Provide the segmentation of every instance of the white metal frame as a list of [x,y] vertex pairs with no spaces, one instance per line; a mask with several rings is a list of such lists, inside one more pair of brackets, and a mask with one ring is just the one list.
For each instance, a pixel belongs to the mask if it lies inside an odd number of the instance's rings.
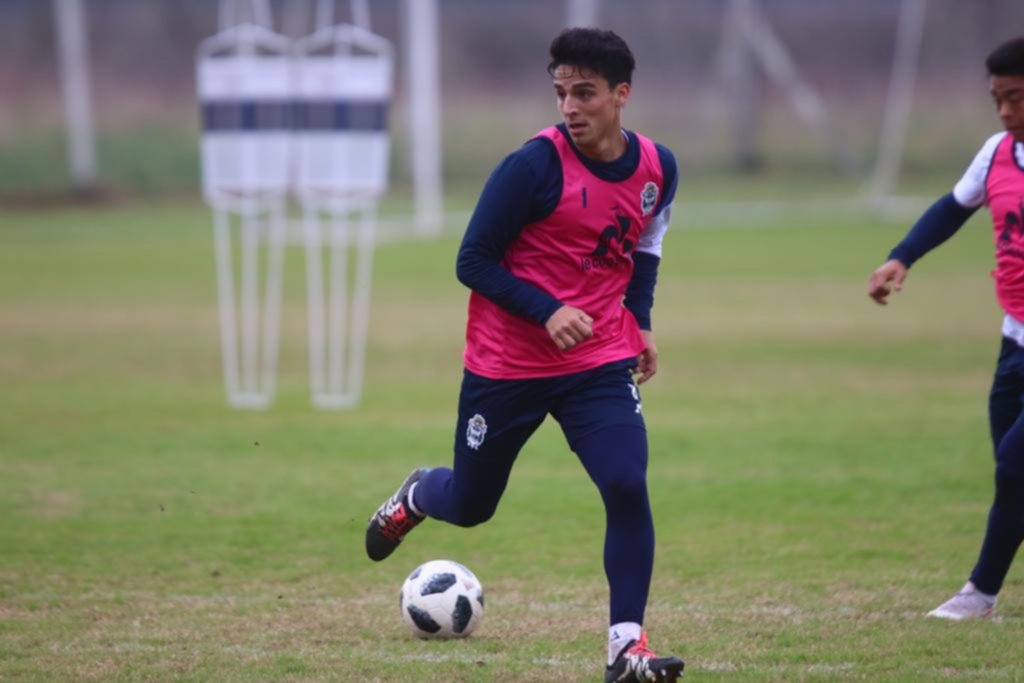
[[570,28],[575,27],[596,27],[598,23],[600,0],[566,0],[565,4],[566,26]]
[[85,17],[81,0],[54,0],[54,12],[58,43],[59,67],[64,105],[69,167],[72,181],[78,188],[86,188],[95,184],[98,178],[95,133],[89,71],[88,44]]
[[[302,206],[301,241],[306,251],[310,381],[312,402],[319,408],[352,408],[361,398],[369,316],[377,206],[387,187],[388,132],[371,125],[369,130],[299,129],[292,123],[280,130],[203,130],[203,193],[213,210],[224,380],[229,403],[237,408],[265,409],[272,403],[276,387],[284,256],[289,231],[288,202],[291,196]],[[196,55],[199,92],[204,104],[279,101],[292,116],[300,110],[295,103],[315,108],[358,105],[388,106],[393,88],[393,46],[370,32],[367,0],[352,0],[352,18],[360,24],[329,25],[333,20],[334,0],[318,0],[316,31],[296,41],[273,32],[267,0],[221,0],[219,33],[201,43]]]
[[809,128],[817,131],[830,149],[837,166],[847,173],[855,172],[859,164],[855,155],[836,134],[830,123],[824,101],[809,83],[803,79],[789,53],[764,14],[760,0],[731,0],[726,8],[720,61],[723,78],[734,101],[732,108],[736,119],[734,136],[738,143],[737,157],[742,165],[757,160],[753,146],[756,129],[755,113],[756,79],[753,69],[756,60],[770,79],[781,89],[796,116]]
[[[347,186],[344,181],[328,185],[303,186],[305,175],[300,170],[296,193],[303,209],[303,224],[306,249],[309,368],[312,403],[325,410],[355,407],[361,397],[365,367],[365,351],[368,334],[377,207],[385,188],[379,182],[360,187]],[[295,52],[298,68],[308,68],[313,60],[324,60],[321,76],[329,82],[331,65],[339,69],[360,69],[371,78],[359,95],[371,101],[390,101],[393,76],[393,49],[390,43],[361,26],[341,24],[334,26],[322,26],[313,34],[295,43]],[[386,165],[388,152],[386,143],[373,148],[380,157],[373,162]],[[322,3],[318,9],[318,24],[333,19]],[[363,13],[359,20],[368,25],[368,13]],[[339,159],[335,162],[352,164],[354,159]],[[354,273],[349,273],[349,264],[354,259]],[[360,15],[353,6],[353,16]]]
[[441,154],[440,45],[440,21],[437,0],[405,0],[406,71],[408,75],[409,95],[408,121],[411,141],[411,164],[415,212],[415,229],[420,236],[438,235],[443,225],[443,188]]
[[[234,161],[242,171],[237,177],[228,179],[218,175],[219,139],[203,134],[204,175],[203,182],[204,196],[214,211],[214,235],[224,380],[228,403],[236,408],[266,409],[273,400],[276,385],[287,205],[287,169],[282,169],[278,182],[251,182],[244,169],[265,167],[256,149],[240,147]],[[241,72],[259,72],[258,60],[279,60],[275,65],[279,73],[290,59],[290,41],[261,25],[248,23],[230,26],[200,44],[197,53],[197,78],[201,99],[227,95],[225,84],[233,80],[219,70],[221,66]],[[252,8],[257,21],[270,21],[262,2],[254,2]],[[261,260],[264,245],[266,249],[266,280],[261,302],[260,288]],[[224,3],[221,7],[221,24],[235,20]],[[278,145],[287,145],[287,140],[278,138]],[[237,250],[239,266],[234,265]]]
[[881,136],[874,170],[868,185],[870,198],[876,202],[884,202],[894,189],[899,172],[908,129],[926,16],[927,0],[904,0],[901,6],[900,17]]

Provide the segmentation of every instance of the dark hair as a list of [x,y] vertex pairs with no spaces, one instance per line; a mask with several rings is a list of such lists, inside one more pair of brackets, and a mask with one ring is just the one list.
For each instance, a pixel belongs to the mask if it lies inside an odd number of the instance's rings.
[[1001,44],[986,58],[986,66],[990,76],[1009,76],[1024,75],[1024,37],[1017,37]]
[[548,73],[552,75],[559,66],[564,65],[587,69],[596,73],[606,79],[612,88],[623,82],[631,84],[632,73],[635,67],[635,59],[629,47],[621,37],[612,31],[592,28],[568,28],[560,32],[552,42],[550,48],[551,61],[548,66]]

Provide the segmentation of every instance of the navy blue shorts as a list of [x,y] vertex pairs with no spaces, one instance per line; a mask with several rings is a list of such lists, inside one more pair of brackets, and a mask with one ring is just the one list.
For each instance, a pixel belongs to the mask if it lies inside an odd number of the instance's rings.
[[627,425],[645,428],[639,391],[632,378],[635,359],[626,359],[581,372],[556,377],[515,380],[495,380],[465,371],[459,401],[459,414],[455,437],[455,451],[460,454],[498,459],[514,459],[523,445],[549,414],[558,421],[571,447],[581,438],[605,427]]

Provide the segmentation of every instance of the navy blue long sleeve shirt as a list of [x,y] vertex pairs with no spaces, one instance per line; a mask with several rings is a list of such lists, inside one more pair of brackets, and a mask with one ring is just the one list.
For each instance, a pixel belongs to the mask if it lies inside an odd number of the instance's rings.
[[927,253],[953,236],[975,212],[977,208],[964,207],[957,202],[952,193],[947,193],[925,211],[901,242],[891,252],[888,258],[898,260],[908,268]]

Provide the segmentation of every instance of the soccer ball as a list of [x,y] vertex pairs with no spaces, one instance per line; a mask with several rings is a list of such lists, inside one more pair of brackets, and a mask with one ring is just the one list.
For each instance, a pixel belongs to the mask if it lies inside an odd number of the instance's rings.
[[400,606],[402,616],[415,636],[426,639],[440,639],[465,637],[471,634],[482,618],[484,609],[483,587],[473,573],[461,564],[448,560],[432,560],[415,569],[405,581],[401,589]]

